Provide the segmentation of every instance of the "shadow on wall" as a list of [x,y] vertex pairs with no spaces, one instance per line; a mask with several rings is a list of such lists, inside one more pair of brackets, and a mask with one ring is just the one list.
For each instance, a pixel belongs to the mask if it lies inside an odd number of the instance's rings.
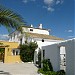
[[0,75],[12,75],[8,72],[0,71]]

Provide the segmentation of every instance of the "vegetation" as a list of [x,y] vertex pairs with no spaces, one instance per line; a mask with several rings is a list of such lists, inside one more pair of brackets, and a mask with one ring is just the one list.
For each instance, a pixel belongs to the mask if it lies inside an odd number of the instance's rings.
[[57,71],[57,75],[65,75],[65,74],[64,70],[59,70],[61,71]]
[[41,48],[38,53],[38,65],[40,69],[41,67]]
[[1,25],[5,26],[8,30],[9,31],[13,29],[14,27],[14,29],[18,29],[19,26],[20,28],[20,26],[25,24],[22,17],[16,13],[15,13],[12,11],[0,5],[0,25]]
[[44,59],[42,63],[43,63],[43,68],[39,68],[38,71],[38,73],[42,73],[44,75],[65,75],[65,71],[64,70],[56,71],[58,72],[53,71],[53,68],[51,63],[49,59]]
[[51,63],[49,59],[44,59],[42,63],[43,63],[43,71],[53,71],[53,68]]
[[34,57],[34,52],[37,47],[38,47],[37,43],[33,42],[29,42],[31,43],[25,43],[27,44],[20,45],[20,57],[23,62],[29,62],[33,61]]

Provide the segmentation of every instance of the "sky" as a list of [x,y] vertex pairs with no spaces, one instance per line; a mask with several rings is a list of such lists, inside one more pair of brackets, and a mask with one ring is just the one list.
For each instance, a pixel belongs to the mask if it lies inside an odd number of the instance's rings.
[[[43,28],[48,29],[52,30],[50,31],[50,35],[56,36],[57,37],[66,39],[70,39],[75,37],[75,33],[73,32],[75,32],[74,27],[75,29],[75,22],[74,18],[75,18],[74,10],[75,4],[74,6],[75,0],[0,0],[0,5],[2,5],[9,9],[10,9],[19,14],[23,17],[25,22],[27,22],[27,26],[28,25],[32,24],[34,27],[38,27],[40,25],[38,24],[43,24]],[[7,39],[7,36],[9,33],[5,27],[1,26],[0,29],[0,39]]]

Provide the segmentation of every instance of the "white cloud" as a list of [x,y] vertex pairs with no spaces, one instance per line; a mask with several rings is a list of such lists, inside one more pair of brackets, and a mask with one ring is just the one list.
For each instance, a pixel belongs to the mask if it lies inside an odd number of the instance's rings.
[[[42,7],[51,12],[53,12],[55,10],[54,6],[60,4],[64,3],[63,2],[63,0],[42,0],[44,4],[44,6],[42,6]],[[31,2],[35,2],[37,0],[23,0],[24,3],[27,3],[31,1]],[[38,0],[38,1],[39,1],[40,0]]]
[[65,1],[61,0],[57,0],[56,2],[56,6],[57,4],[61,4]]
[[35,2],[37,0],[23,0],[24,3],[27,3],[31,1]]
[[62,1],[58,0],[56,2],[56,4],[60,4],[61,2]]
[[68,32],[74,32],[72,30],[68,30]]
[[66,30],[64,31],[69,33],[73,32],[73,30],[69,29],[70,30]]
[[52,7],[54,3],[54,0],[44,0],[45,7],[44,5],[43,8],[46,8],[48,11],[53,12],[54,10],[54,8]]
[[23,0],[24,3],[27,3],[29,1],[27,0]]
[[42,7],[48,10],[48,11],[53,12],[54,10],[54,8],[53,8],[49,6],[50,7],[44,6]]
[[51,12],[55,10],[54,7],[54,6],[58,4],[62,4],[63,2],[63,0],[44,0],[45,7],[44,5],[43,8],[45,8],[49,11],[51,11]]
[[4,35],[0,34],[0,40],[8,40],[9,38],[8,34],[2,34]]
[[51,5],[53,4],[54,0],[44,0],[44,3],[50,6]]
[[53,12],[54,10],[54,8],[48,7],[47,10]]

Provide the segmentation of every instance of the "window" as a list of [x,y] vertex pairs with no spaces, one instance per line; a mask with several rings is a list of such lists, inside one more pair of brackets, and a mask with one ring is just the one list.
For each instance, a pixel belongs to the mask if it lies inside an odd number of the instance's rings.
[[22,44],[22,37],[20,40],[20,44]]
[[60,46],[60,69],[66,71],[66,51],[65,46]]
[[45,50],[43,50],[43,60],[45,57]]
[[13,49],[12,51],[12,55],[19,55],[20,54],[20,50],[18,49]]
[[30,31],[33,31],[33,29],[30,29]]
[[18,51],[16,51],[16,55],[18,55]]
[[15,50],[12,51],[13,55],[15,55]]
[[44,42],[44,39],[42,39],[42,42]]

